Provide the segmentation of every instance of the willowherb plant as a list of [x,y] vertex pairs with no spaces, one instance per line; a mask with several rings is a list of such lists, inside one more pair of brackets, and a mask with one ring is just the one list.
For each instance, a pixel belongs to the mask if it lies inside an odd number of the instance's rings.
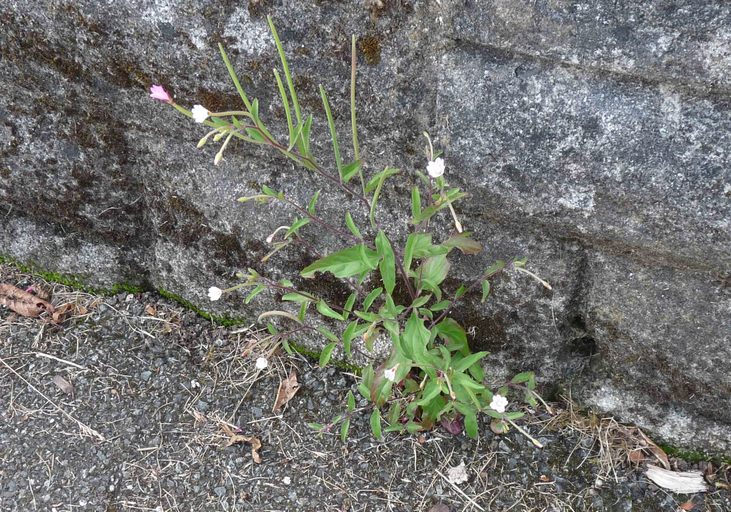
[[[345,209],[343,225],[337,225],[318,215],[317,206],[321,191],[315,192],[306,206],[264,184],[259,193],[239,200],[266,203],[274,201],[289,205],[298,217],[288,225],[280,227],[266,239],[273,248],[264,261],[294,242],[308,244],[301,230],[310,223],[336,236],[346,247],[323,256],[300,271],[301,278],[313,278],[319,273],[330,273],[353,290],[343,304],[334,304],[286,279],[272,280],[251,269],[239,275],[243,282],[225,290],[213,286],[209,291],[211,301],[240,288],[251,288],[246,303],[267,289],[278,294],[283,302],[297,306],[296,311],[274,310],[261,314],[259,320],[279,318],[281,323],[294,323],[293,329],[281,330],[268,320],[269,339],[291,351],[288,339],[307,330],[317,332],[329,341],[320,355],[320,365],[326,365],[339,344],[348,358],[352,356],[354,340],[361,339],[370,351],[381,333],[389,337],[392,346],[387,359],[375,367],[371,364],[365,367],[357,390],[374,405],[369,424],[378,439],[384,430],[414,433],[440,424],[453,433],[464,431],[473,439],[478,433],[477,413],[484,413],[492,417],[491,429],[498,433],[507,431],[510,424],[528,436],[514,421],[525,414],[519,410],[509,411],[508,395],[518,393],[522,401],[536,408],[539,397],[535,391],[534,373],[522,372],[494,391],[486,386],[482,360],[488,352],[471,352],[465,330],[450,314],[458,303],[479,293],[483,303],[490,294],[492,278],[509,269],[524,273],[551,287],[525,268],[525,260],[497,261],[472,280],[447,291],[443,286],[450,270],[449,256],[455,249],[465,254],[477,254],[482,248],[461,225],[453,205],[466,194],[446,181],[444,160],[435,152],[430,137],[426,134],[427,173],[416,171],[419,183],[411,189],[410,231],[403,246],[397,246],[378,220],[378,200],[385,184],[400,171],[389,166],[366,179],[358,143],[355,102],[356,54],[353,35],[350,99],[353,161],[344,162],[326,90],[319,87],[335,161],[329,168],[319,162],[311,150],[312,115],[303,116],[285,54],[272,20],[268,20],[284,73],[273,72],[287,122],[288,142],[279,141],[267,128],[260,117],[258,99],[250,100],[242,87],[222,45],[219,51],[244,105],[243,110],[212,112],[197,104],[190,111],[175,103],[161,85],[151,86],[151,97],[169,104],[188,117],[211,128],[198,143],[199,149],[210,140],[221,143],[213,162],[219,164],[232,138],[270,147],[322,178],[333,192],[337,190],[354,203],[351,209]],[[326,424],[311,424],[316,430],[329,431],[338,425],[344,440],[357,407],[354,395],[347,393],[347,411]],[[447,209],[454,231],[445,239],[437,241],[431,230],[437,213]],[[317,327],[306,322],[312,309],[321,317],[341,324],[337,334],[319,322]],[[362,218],[360,228],[355,218]]]

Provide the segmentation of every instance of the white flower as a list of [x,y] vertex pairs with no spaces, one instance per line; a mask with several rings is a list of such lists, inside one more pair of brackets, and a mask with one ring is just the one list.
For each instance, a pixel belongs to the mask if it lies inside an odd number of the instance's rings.
[[202,123],[209,117],[210,113],[206,108],[201,105],[194,105],[191,112],[194,119],[197,123]]
[[444,160],[440,157],[433,161],[430,161],[427,166],[427,171],[430,177],[435,178],[441,177],[444,174],[445,166]]
[[257,358],[255,363],[255,367],[260,370],[267,368],[268,364],[268,360],[264,357],[260,357],[258,358]]
[[393,367],[385,370],[384,373],[384,378],[387,380],[391,382],[395,382],[396,376],[396,372],[398,368],[399,364],[397,364]]
[[212,301],[216,301],[220,299],[223,293],[223,292],[220,288],[216,287],[210,287],[208,291],[208,295],[210,300]]
[[499,413],[504,413],[508,404],[507,398],[499,394],[495,394],[489,406],[490,408]]

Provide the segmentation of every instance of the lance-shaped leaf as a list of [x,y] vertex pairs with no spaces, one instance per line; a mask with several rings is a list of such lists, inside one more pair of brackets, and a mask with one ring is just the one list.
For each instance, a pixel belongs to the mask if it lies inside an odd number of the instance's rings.
[[384,232],[380,230],[375,240],[378,255],[381,259],[379,263],[379,268],[384,286],[388,295],[392,295],[395,285],[395,257],[390,243]]
[[378,255],[375,251],[360,244],[331,254],[314,262],[301,271],[301,276],[307,278],[313,278],[316,272],[329,272],[338,278],[345,278],[361,274],[364,272],[375,269],[378,263]]

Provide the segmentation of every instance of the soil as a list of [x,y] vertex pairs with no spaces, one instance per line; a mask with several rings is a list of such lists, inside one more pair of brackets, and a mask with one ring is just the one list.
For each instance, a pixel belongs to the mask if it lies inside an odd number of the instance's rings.
[[[545,446],[540,450],[515,429],[497,436],[482,422],[478,441],[439,430],[411,436],[386,434],[383,440],[374,440],[369,427],[370,405],[359,401],[347,441],[341,442],[338,427],[319,435],[307,423],[325,423],[343,411],[348,390],[356,394],[357,376],[328,367],[323,369],[304,356],[284,354],[261,343],[254,327],[222,328],[153,293],[95,296],[48,283],[0,265],[0,282],[50,293],[53,305],[69,304],[69,317],[58,326],[48,318],[25,318],[0,307],[0,511],[423,511],[427,512],[486,511],[731,511],[728,466],[670,458],[672,469],[705,471],[711,491],[692,495],[675,495],[658,487],[644,476],[647,463],[659,464],[633,427],[573,409],[572,403],[554,404],[551,411],[531,411],[521,426]],[[280,383],[295,371],[300,388],[281,411],[272,412]],[[260,370],[254,365],[257,357],[267,357],[268,367]],[[454,471],[463,464],[466,481],[454,478]]]

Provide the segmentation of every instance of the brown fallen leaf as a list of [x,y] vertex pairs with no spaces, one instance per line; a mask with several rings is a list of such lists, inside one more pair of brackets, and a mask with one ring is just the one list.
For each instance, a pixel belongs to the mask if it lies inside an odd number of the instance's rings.
[[637,449],[629,452],[628,455],[629,461],[635,465],[638,465],[644,461],[646,457],[645,456],[642,451],[642,449]]
[[667,456],[663,450],[658,446],[638,428],[637,431],[645,442],[648,444],[647,449],[658,459],[665,469],[670,470],[670,464]]
[[53,323],[58,324],[62,323],[69,317],[73,315],[76,309],[74,303],[67,303],[62,305],[61,305],[53,311],[52,319]]
[[701,471],[679,472],[670,471],[653,465],[648,464],[646,475],[652,482],[661,487],[672,492],[682,494],[692,494],[698,492],[705,492],[708,490]]
[[156,308],[153,305],[149,304],[147,306],[146,304],[145,310],[146,314],[150,316],[156,316],[157,314]]
[[10,284],[0,284],[0,304],[25,317],[37,317],[45,312],[52,314],[54,313],[54,308],[52,304],[28,292],[22,290]]
[[679,504],[679,509],[683,510],[684,511],[690,511],[694,509],[696,504],[691,501],[688,501],[684,503],[680,505]]
[[74,393],[74,388],[72,384],[68,381],[59,375],[53,376],[52,382],[64,393],[70,395]]
[[229,438],[225,444],[225,448],[241,442],[248,443],[251,447],[251,452],[253,461],[258,464],[261,463],[261,457],[258,451],[261,447],[261,442],[256,436],[247,436],[235,433],[229,426],[225,424],[220,425]]
[[275,412],[279,411],[283,406],[291,400],[298,390],[300,386],[297,380],[296,372],[293,369],[289,376],[280,383],[274,405],[272,411]]

